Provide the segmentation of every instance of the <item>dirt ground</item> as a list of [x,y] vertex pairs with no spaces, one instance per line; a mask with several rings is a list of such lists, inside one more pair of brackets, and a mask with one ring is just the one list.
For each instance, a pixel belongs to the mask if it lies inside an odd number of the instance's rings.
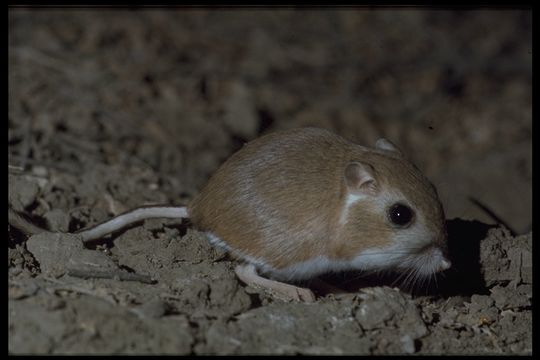
[[532,56],[531,11],[521,10],[452,11],[346,9],[338,10],[254,9],[38,10],[9,9],[9,111],[8,115],[9,205],[27,214],[36,224],[65,233],[96,224],[126,210],[146,204],[186,204],[224,160],[247,141],[270,131],[303,126],[323,127],[369,147],[381,136],[395,142],[437,186],[447,215],[452,268],[426,287],[404,288],[394,275],[376,278],[348,272],[324,278],[348,292],[321,295],[315,303],[288,302],[238,281],[232,270],[236,262],[207,242],[205,235],[181,220],[149,220],[85,248],[74,234],[38,235],[27,238],[14,227],[8,226],[9,350],[11,354],[420,354],[532,354]]

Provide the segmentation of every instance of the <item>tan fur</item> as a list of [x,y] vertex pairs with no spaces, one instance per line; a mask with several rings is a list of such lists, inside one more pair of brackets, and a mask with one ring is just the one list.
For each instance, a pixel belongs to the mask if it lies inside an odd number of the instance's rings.
[[311,128],[305,128],[273,133],[254,140],[233,155],[217,170],[203,189],[188,206],[188,211],[195,226],[203,230],[212,232],[232,248],[246,255],[259,259],[278,269],[322,255],[337,259],[349,259],[363,249],[387,245],[394,229],[389,227],[386,219],[370,210],[369,199],[353,205],[350,210],[347,224],[340,223],[339,219],[348,190],[344,177],[345,167],[353,160],[371,165],[380,190],[396,187],[426,213],[431,227],[435,233],[441,225],[441,208],[434,188],[416,168],[395,151],[369,149],[352,143],[326,130]]
[[379,164],[379,171],[384,174],[384,178],[388,188],[394,188],[399,189],[412,204],[420,214],[426,218],[426,224],[430,233],[434,236],[434,244],[444,248],[446,240],[446,232],[444,211],[435,188],[431,183],[419,170],[416,166],[403,158],[403,161],[384,161]]
[[339,235],[339,241],[336,241],[331,254],[331,258],[336,259],[350,260],[364,250],[376,247],[382,247],[390,245],[390,241],[393,230],[387,223],[384,217],[373,211],[373,205],[362,201],[362,205],[353,206],[349,212],[349,220],[342,229]]
[[[376,185],[380,192],[390,191],[397,189],[412,207],[417,216],[424,216],[429,231],[433,237],[433,244],[445,249],[446,234],[444,213],[435,189],[426,177],[410,162],[398,154],[382,154],[378,152],[364,152],[354,155],[353,160],[360,161],[372,165],[375,171]],[[349,212],[349,221],[343,228],[340,235],[341,243],[336,246],[334,256],[341,259],[351,259],[361,251],[374,247],[379,248],[391,245],[392,236],[401,230],[391,225],[385,213],[381,214],[375,211],[376,205],[379,200],[375,197],[360,202],[352,206]]]

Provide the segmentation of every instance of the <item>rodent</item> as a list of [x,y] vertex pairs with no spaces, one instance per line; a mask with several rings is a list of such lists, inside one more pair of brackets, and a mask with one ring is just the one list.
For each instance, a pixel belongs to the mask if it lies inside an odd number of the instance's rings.
[[389,140],[379,139],[373,148],[357,145],[329,131],[316,128],[298,128],[267,134],[246,144],[223,163],[199,193],[184,207],[168,207],[158,206],[138,208],[94,227],[79,232],[85,241],[98,238],[140,220],[158,217],[189,217],[195,227],[207,233],[211,243],[226,249],[233,255],[243,260],[267,277],[282,281],[310,279],[326,272],[346,270],[377,270],[392,269],[413,271],[419,276],[429,276],[452,266],[446,255],[446,231],[444,211],[435,188],[425,176]]

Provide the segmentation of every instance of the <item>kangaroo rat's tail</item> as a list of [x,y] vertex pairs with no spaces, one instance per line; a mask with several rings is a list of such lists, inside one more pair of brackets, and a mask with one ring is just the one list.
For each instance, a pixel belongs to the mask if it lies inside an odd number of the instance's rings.
[[[121,229],[127,226],[142,220],[154,218],[185,218],[189,217],[187,207],[151,206],[138,208],[117,216],[107,221],[87,229],[81,230],[75,233],[82,236],[84,242],[98,239],[108,234]],[[26,234],[31,235],[43,232],[50,232],[50,231],[40,228],[32,224],[23,218],[10,208],[9,211],[9,223],[25,232]]]
[[129,211],[103,223],[97,225],[89,229],[87,229],[76,232],[77,234],[82,236],[84,242],[94,240],[110,233],[121,229],[133,223],[147,219],[156,218],[184,218],[188,217],[187,207],[175,207],[153,206],[151,207],[144,207]]

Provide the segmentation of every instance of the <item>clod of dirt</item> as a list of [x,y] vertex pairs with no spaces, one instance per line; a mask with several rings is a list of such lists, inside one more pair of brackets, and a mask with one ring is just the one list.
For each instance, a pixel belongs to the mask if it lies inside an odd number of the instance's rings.
[[8,298],[11,299],[18,300],[30,297],[36,294],[40,287],[36,283],[29,281],[14,281],[9,283],[8,292]]
[[44,214],[43,216],[47,222],[48,228],[52,231],[67,232],[69,231],[70,217],[66,212],[60,209],[52,209]]
[[8,203],[12,206],[14,210],[18,211],[22,211],[28,206],[34,203],[39,192],[39,187],[37,183],[29,180],[23,177],[17,176],[9,175],[8,180],[9,187],[8,196]]
[[[35,306],[28,306],[28,302],[24,301],[16,301],[8,303],[9,320],[8,325],[10,332],[10,353],[39,353],[44,354],[52,352],[55,347],[56,341],[60,341],[62,337],[66,334],[66,329],[69,325],[65,322],[61,313],[57,312],[51,312],[32,303],[31,304]],[[16,317],[17,321],[13,321]]]
[[42,273],[55,277],[60,277],[72,269],[82,270],[87,269],[91,270],[116,269],[114,262],[107,256],[97,251],[84,249],[81,239],[78,235],[68,234],[57,234],[41,233],[30,237],[27,242],[27,248],[33,255],[38,262]]
[[178,262],[188,262],[192,263],[213,262],[223,257],[225,253],[223,250],[215,247],[210,244],[205,234],[201,232],[190,229],[188,229],[187,233],[179,239],[175,239],[173,243],[171,243],[167,251],[174,254],[174,260]]
[[532,285],[527,284],[523,284],[515,288],[511,286],[501,287],[503,286],[496,286],[491,289],[491,295],[494,300],[497,307],[502,310],[526,308],[530,308],[532,305],[531,301],[532,297]]
[[[10,303],[9,310],[11,315],[9,324],[10,332],[10,351],[17,353],[71,353],[104,354],[110,353],[125,354],[189,354],[194,340],[187,319],[182,316],[171,316],[164,319],[141,318],[132,311],[121,306],[113,306],[108,302],[91,297],[71,298],[67,310],[51,310],[44,302],[43,295]],[[16,318],[16,323],[10,320]]]
[[170,278],[175,278],[171,287],[172,291],[177,294],[178,306],[178,310],[184,313],[192,314],[193,317],[199,318],[204,316],[221,317],[228,317],[248,310],[252,307],[252,302],[251,298],[235,277],[228,264],[222,263],[217,263],[209,266],[205,263],[192,265],[186,264],[181,268],[168,274]]
[[236,317],[236,321],[226,321],[215,322],[206,333],[206,341],[204,346],[196,347],[195,352],[201,354],[209,353],[216,354],[352,354],[368,354],[372,343],[371,339],[362,336],[364,332],[352,315],[352,305],[346,303],[326,302],[313,306],[313,304],[276,302],[266,306],[248,311]]
[[459,323],[471,326],[478,326],[486,324],[490,324],[499,320],[499,312],[495,305],[495,301],[491,297],[483,295],[472,295],[470,303],[466,303],[466,308],[468,308],[468,313],[461,313],[456,319]]
[[143,318],[152,318],[157,319],[163,317],[167,311],[168,307],[166,302],[159,298],[155,298],[147,302],[133,310]]
[[189,229],[185,235],[181,236],[178,229],[165,227],[163,220],[145,220],[144,226],[128,230],[115,239],[115,246],[111,251],[117,258],[119,263],[142,272],[146,272],[150,269],[157,271],[161,269],[173,269],[185,263],[195,264],[207,261],[211,262],[223,257],[223,251],[211,246],[203,233]]
[[8,266],[10,266],[9,270],[10,270],[9,274],[15,276],[23,272],[35,274],[40,272],[35,263],[35,260],[31,253],[22,245],[17,244],[14,249],[12,248],[8,248]]
[[489,231],[487,236],[480,244],[480,262],[482,266],[482,272],[485,283],[488,288],[498,284],[510,282],[532,284],[532,233],[525,235],[516,237],[512,237],[508,230],[501,228],[497,228]]
[[[384,287],[375,287],[361,290],[361,294],[359,296],[362,300],[355,314],[356,319],[364,330],[380,330],[390,339],[397,337],[399,341],[395,342],[391,341],[384,346],[388,349],[383,349],[379,346],[380,351],[390,352],[409,353],[414,352],[414,340],[418,339],[426,335],[428,331],[426,326],[415,303],[410,295],[400,292],[399,289]],[[402,347],[396,347],[400,342]]]

